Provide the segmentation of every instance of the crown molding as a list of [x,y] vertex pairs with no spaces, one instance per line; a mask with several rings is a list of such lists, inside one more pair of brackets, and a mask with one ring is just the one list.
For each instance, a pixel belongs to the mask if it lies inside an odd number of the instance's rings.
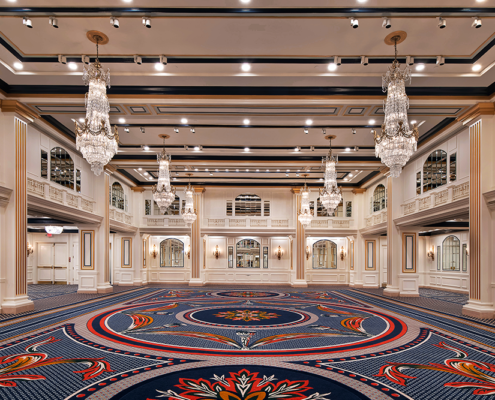
[[457,120],[463,123],[464,125],[469,123],[473,120],[481,116],[486,115],[495,115],[495,104],[491,102],[482,102],[484,103],[479,103],[474,106],[458,117]]
[[131,186],[131,191],[141,193],[145,191],[145,188],[143,187],[133,186],[132,188]]
[[363,188],[356,188],[352,190],[352,193],[355,194],[361,194],[365,193],[367,189]]
[[30,108],[24,104],[16,100],[1,100],[0,107],[2,112],[12,112],[17,114],[27,120],[31,123],[40,118],[40,115],[35,112]]

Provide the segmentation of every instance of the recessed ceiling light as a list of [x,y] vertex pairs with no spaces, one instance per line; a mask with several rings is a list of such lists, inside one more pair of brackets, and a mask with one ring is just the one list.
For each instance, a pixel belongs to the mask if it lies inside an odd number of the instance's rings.
[[236,169],[236,172],[239,172],[239,169]]
[[347,175],[352,178],[354,176],[351,174]]
[[358,0],[359,3],[365,3],[368,1],[366,0]]
[[245,147],[244,150],[245,152],[249,152],[250,151],[249,147]]
[[418,64],[418,66],[417,64],[415,68],[416,70],[417,71],[423,71],[425,69],[425,65],[423,64]]
[[149,146],[145,145],[144,147],[143,145],[143,150],[148,151],[149,151]]
[[150,174],[148,172],[144,172],[144,175],[147,176]]
[[138,168],[138,171],[142,171],[142,168]]
[[187,124],[188,122],[187,118],[182,118],[181,121],[182,124]]
[[[195,146],[194,149],[195,151],[199,151],[199,146]],[[196,170],[197,170],[197,169],[196,168]]]
[[77,64],[74,62],[70,62],[69,61],[68,66],[71,70],[77,70]]
[[195,168],[195,171],[198,171],[198,168]]
[[122,0],[127,3],[131,3],[133,1],[131,0]]
[[19,69],[23,69],[23,64],[20,62],[14,62],[13,66],[15,67],[13,68]]
[[369,125],[374,125],[375,124],[375,120],[374,119],[370,119],[369,121]]
[[295,152],[299,152],[300,150],[299,146],[298,148],[297,146],[294,150]]
[[337,67],[337,64],[333,63],[330,63],[327,68],[328,68],[328,71],[332,71],[330,72],[336,71]]
[[347,181],[348,181],[348,178],[345,178],[342,180]]
[[476,72],[481,70],[482,66],[479,64],[475,64],[474,66],[473,64],[472,71],[475,71]]
[[155,63],[155,70],[159,71],[163,71],[165,66],[163,65],[165,64],[159,63]]
[[242,4],[243,3],[246,4],[250,3],[251,0],[240,0]]
[[351,149],[347,147],[347,148],[344,150],[348,152],[352,150]]
[[226,169],[225,172],[229,172],[229,169]]
[[85,119],[83,118],[79,118],[79,122],[82,123],[86,122],[85,121]]
[[248,119],[244,119],[243,122],[244,125],[249,125],[250,124],[250,120]]
[[313,120],[309,119],[306,120],[306,125],[312,125],[313,124]]
[[123,118],[119,118],[118,122],[119,120],[119,123],[124,123],[127,121]]
[[277,169],[277,172],[280,172],[280,169]]
[[249,169],[246,169],[246,172],[249,172]]
[[251,69],[251,67],[249,63],[243,63],[241,66],[242,71],[247,72],[249,72]]
[[269,172],[269,169],[267,169],[266,172]]
[[320,178],[319,181],[323,181],[323,178]]
[[205,168],[205,171],[208,171],[208,168]]

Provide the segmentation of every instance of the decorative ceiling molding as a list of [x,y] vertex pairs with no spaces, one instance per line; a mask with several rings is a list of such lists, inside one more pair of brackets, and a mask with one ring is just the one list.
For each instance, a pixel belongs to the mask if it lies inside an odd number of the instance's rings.
[[467,124],[473,120],[483,115],[495,115],[495,104],[491,102],[482,102],[484,103],[479,103],[474,106],[456,119],[464,124]]
[[41,117],[36,113],[30,108],[23,103],[15,100],[0,100],[0,107],[2,112],[12,112],[17,114],[30,122],[35,122],[33,121]]

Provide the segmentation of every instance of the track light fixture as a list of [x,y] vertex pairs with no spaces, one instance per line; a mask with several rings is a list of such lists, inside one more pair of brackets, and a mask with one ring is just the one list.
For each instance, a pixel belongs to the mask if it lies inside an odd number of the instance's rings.
[[32,28],[33,28],[31,19],[28,17],[24,17],[23,20],[23,24],[27,26],[25,27]]
[[447,24],[447,22],[444,18],[440,17],[438,17],[438,26],[441,30],[442,29],[446,28]]
[[119,25],[119,20],[117,18],[113,17],[111,17],[110,20],[110,24],[114,26],[114,28],[119,28],[120,24]]
[[82,55],[81,58],[81,60],[83,64],[87,64],[87,66],[90,62],[90,57],[86,55]]
[[355,152],[359,151],[359,147],[357,146],[355,146],[354,149]]
[[56,28],[60,27],[58,25],[58,20],[56,18],[50,17],[49,19],[49,23],[52,27]]
[[443,66],[445,63],[445,58],[442,56],[437,56],[436,60],[436,64],[439,66]]
[[58,62],[65,65],[66,63],[67,65],[67,60],[66,56],[60,55],[58,57]]
[[314,146],[310,146],[310,151],[315,151],[315,147]]
[[179,128],[174,128],[174,133],[179,133]]
[[124,131],[127,133],[129,133],[129,128],[125,127],[127,128],[124,128]]
[[390,19],[386,17],[383,18],[382,26],[383,28],[390,29],[392,25]]
[[309,133],[309,130],[306,128],[304,128],[304,133],[307,134]]
[[357,29],[359,26],[359,22],[357,18],[351,17],[350,19],[350,23],[353,29]]
[[342,58],[338,56],[334,56],[334,64],[338,66],[340,66],[342,64],[341,59]]
[[151,28],[151,22],[150,18],[146,17],[143,17],[142,20],[142,24],[147,28]]
[[473,24],[472,22],[472,27],[473,27],[477,29],[482,27],[482,22],[481,18],[477,17],[474,17]]
[[361,56],[361,64],[365,66],[367,66],[369,64],[368,57],[364,56]]
[[142,57],[137,55],[134,55],[134,62],[138,65],[142,65]]
[[357,133],[355,128],[352,128],[351,131],[354,136],[356,133]]
[[194,134],[195,132],[195,130],[192,126],[190,129],[190,132]]
[[141,134],[142,132],[144,135],[145,131],[145,128],[144,127],[140,127]]
[[159,60],[160,63],[164,65],[167,65],[168,60],[166,56],[162,55],[160,55]]
[[326,135],[326,129],[324,128],[322,128],[322,134],[325,135]]
[[414,65],[414,57],[410,56],[407,56],[406,59],[406,64],[410,66]]

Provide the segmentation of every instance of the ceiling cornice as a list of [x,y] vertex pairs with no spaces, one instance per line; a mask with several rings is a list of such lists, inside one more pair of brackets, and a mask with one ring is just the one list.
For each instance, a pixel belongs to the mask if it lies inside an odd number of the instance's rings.
[[0,100],[0,107],[2,112],[11,112],[15,113],[29,121],[33,122],[41,116],[35,112],[30,108],[24,104],[18,101],[14,100]]
[[484,103],[479,103],[474,106],[458,117],[457,120],[465,124],[466,124],[479,117],[485,115],[495,115],[495,103],[489,102],[482,102]]

